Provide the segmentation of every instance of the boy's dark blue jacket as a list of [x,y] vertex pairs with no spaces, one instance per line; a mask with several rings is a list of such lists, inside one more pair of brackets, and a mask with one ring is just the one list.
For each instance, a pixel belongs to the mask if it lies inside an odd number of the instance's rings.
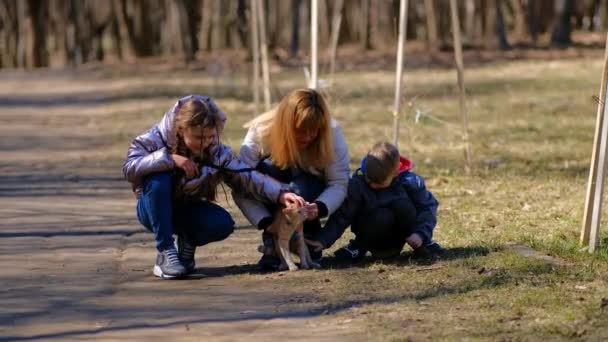
[[400,157],[399,173],[387,188],[376,190],[371,189],[365,180],[364,157],[361,168],[355,171],[349,181],[347,197],[338,210],[330,216],[325,226],[315,238],[327,248],[343,235],[345,230],[359,215],[363,215],[377,208],[388,207],[389,203],[401,198],[409,197],[416,209],[417,215],[414,232],[419,234],[423,239],[424,243],[428,243],[432,238],[432,233],[435,226],[438,202],[432,194],[426,188],[423,178],[411,171],[413,163],[404,157]]

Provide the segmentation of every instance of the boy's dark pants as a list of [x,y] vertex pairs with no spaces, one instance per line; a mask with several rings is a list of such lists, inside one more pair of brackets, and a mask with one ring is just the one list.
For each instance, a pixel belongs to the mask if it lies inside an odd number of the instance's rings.
[[405,244],[406,240],[414,231],[416,219],[416,210],[414,204],[407,198],[395,200],[386,207],[376,208],[361,214],[356,217],[352,224],[351,229],[355,235],[355,243],[364,249],[372,252],[390,250],[396,249],[401,250]]

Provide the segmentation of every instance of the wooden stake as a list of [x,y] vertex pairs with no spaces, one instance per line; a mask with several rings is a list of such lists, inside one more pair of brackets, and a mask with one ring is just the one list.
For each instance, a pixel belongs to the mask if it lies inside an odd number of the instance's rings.
[[254,116],[260,114],[259,109],[259,78],[260,74],[259,53],[259,48],[258,19],[257,2],[260,0],[251,0],[250,6],[251,12],[251,44],[253,52],[253,86],[254,108]]
[[334,4],[334,8],[332,22],[331,40],[330,51],[330,68],[329,72],[330,74],[329,79],[330,85],[333,85],[333,76],[335,69],[336,54],[341,24],[342,18],[343,0],[337,0]]
[[264,92],[264,97],[265,111],[269,111],[271,108],[270,83],[269,74],[269,69],[268,50],[266,40],[265,13],[263,4],[261,0],[256,0],[258,11],[258,18],[260,38],[261,51],[262,67],[263,78]]
[[466,175],[470,175],[471,169],[471,153],[469,144],[468,125],[468,121],[465,103],[464,80],[464,71],[460,29],[460,25],[456,0],[450,0],[451,17],[452,25],[454,50],[457,69],[457,75],[459,91],[459,104],[460,110],[463,120],[463,132],[464,154],[465,160],[464,167]]
[[399,137],[399,120],[401,101],[401,92],[403,68],[403,60],[404,50],[407,32],[407,16],[408,0],[400,0],[399,30],[397,60],[396,70],[395,89],[395,95],[393,117],[394,115],[393,130],[393,139],[394,145],[398,147]]
[[589,251],[592,253],[599,244],[599,226],[601,215],[605,170],[605,163],[608,134],[608,123],[605,117],[608,114],[606,104],[607,97],[608,67],[608,35],[607,35],[602,76],[596,120],[596,125],[587,190],[586,194],[585,205],[580,241],[581,246],[589,244]]
[[311,0],[311,77],[310,81],[309,88],[313,89],[317,89],[318,81],[318,70],[317,49],[318,27],[318,0]]

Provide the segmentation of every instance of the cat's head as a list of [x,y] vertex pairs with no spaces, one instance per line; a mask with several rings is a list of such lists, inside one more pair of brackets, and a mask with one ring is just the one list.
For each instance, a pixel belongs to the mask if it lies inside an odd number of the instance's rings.
[[282,209],[282,211],[288,221],[291,223],[299,224],[305,221],[308,215],[308,212],[306,208],[302,206],[289,206]]

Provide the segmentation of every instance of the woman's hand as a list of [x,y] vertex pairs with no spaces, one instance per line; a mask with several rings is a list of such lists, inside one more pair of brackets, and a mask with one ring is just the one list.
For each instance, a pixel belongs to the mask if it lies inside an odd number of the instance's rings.
[[279,203],[287,207],[291,207],[296,206],[301,207],[306,205],[306,201],[303,198],[296,194],[292,192],[282,192],[279,197]]
[[190,179],[198,175],[199,171],[197,165],[191,160],[190,159],[180,155],[174,154],[172,154],[171,157],[177,167],[183,170],[185,174],[187,179]]
[[307,216],[307,220],[313,220],[319,217],[319,210],[317,204],[315,203],[306,203],[305,208],[306,206]]

